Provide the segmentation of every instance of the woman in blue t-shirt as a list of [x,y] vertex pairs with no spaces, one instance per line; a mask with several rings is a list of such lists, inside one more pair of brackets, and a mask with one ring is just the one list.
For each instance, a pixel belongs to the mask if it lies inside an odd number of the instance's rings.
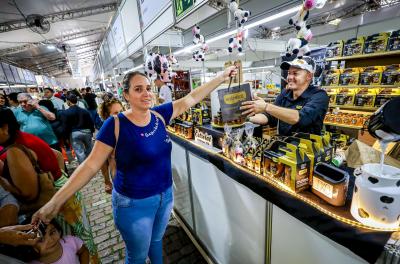
[[113,184],[112,199],[114,221],[126,244],[126,263],[144,263],[148,255],[152,264],[162,264],[162,238],[168,222],[173,205],[171,164],[171,154],[172,144],[165,128],[165,124],[199,102],[229,77],[236,75],[236,68],[233,66],[228,68],[219,76],[207,83],[197,88],[181,99],[152,108],[152,95],[150,81],[142,72],[131,72],[125,75],[123,82],[123,96],[131,104],[131,109],[118,114],[117,118],[110,117],[105,122],[99,132],[91,154],[74,172],[67,183],[54,195],[52,199],[33,216],[32,222],[36,224],[40,219],[46,223],[56,216],[63,204],[76,192],[91,180],[99,170],[101,166],[115,150],[115,155],[117,171]]

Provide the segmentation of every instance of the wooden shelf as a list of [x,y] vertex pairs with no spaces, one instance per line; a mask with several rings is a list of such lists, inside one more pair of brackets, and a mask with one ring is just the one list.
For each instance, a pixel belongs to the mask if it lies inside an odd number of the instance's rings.
[[400,88],[400,85],[365,85],[347,86],[340,85],[338,86],[322,86],[320,87],[325,89],[330,88],[334,88],[332,89],[339,88]]
[[338,105],[329,105],[330,108],[335,108],[337,107],[341,109],[355,110],[364,111],[375,111],[379,108],[377,107],[370,107],[358,106],[354,106]]
[[326,61],[330,61],[349,60],[353,60],[358,59],[371,58],[389,56],[396,55],[400,55],[400,50],[395,50],[397,51],[392,51],[376,53],[367,54],[363,54],[351,56],[346,56],[338,57],[326,58]]
[[324,125],[327,125],[340,127],[353,129],[360,130],[364,127],[360,126],[356,126],[341,124],[334,123],[324,122]]

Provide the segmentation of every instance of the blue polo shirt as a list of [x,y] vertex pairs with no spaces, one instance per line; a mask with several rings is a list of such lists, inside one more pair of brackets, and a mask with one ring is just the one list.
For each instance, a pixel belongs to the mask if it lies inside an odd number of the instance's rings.
[[295,132],[301,132],[315,134],[320,134],[323,127],[323,123],[329,104],[329,98],[326,91],[312,85],[310,85],[297,99],[293,99],[293,91],[284,89],[282,92],[277,98],[274,104],[278,106],[300,111],[299,112],[299,121],[297,124],[291,125],[280,120],[278,125],[278,119],[269,114],[265,114],[268,119],[268,124],[272,126],[278,126],[279,135],[290,135]]
[[[12,110],[17,120],[20,125],[20,130],[27,133],[35,135],[43,140],[50,145],[56,144],[58,141],[56,136],[54,133],[50,123],[43,115],[40,111],[36,109],[31,112],[24,111],[21,106],[16,108]],[[47,107],[42,106],[40,107],[48,111]]]

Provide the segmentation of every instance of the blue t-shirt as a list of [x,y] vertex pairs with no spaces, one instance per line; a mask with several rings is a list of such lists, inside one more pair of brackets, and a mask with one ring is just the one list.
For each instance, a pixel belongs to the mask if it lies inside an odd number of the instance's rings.
[[[171,156],[172,144],[162,121],[152,113],[150,123],[143,127],[136,126],[122,113],[118,114],[120,125],[119,137],[116,148],[116,159],[117,169],[116,176],[114,180],[114,187],[118,193],[134,199],[140,199],[155,195],[164,191],[172,185]],[[114,124],[115,126],[114,118],[110,117],[104,123],[97,135],[98,140],[114,148],[115,144]],[[163,116],[166,123],[170,121],[173,111],[172,102],[155,107],[153,110]]]

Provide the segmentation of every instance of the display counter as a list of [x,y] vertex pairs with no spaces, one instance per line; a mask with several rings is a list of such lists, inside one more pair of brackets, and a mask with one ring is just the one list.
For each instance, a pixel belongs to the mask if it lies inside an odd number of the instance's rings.
[[[333,207],[308,192],[294,193],[281,185],[233,162],[222,155],[195,142],[170,133],[173,144],[172,158],[175,198],[175,211],[216,263],[357,263],[400,263],[398,249],[400,241],[395,239],[399,233],[397,229],[382,229],[365,226],[355,220],[349,212],[350,204],[347,200],[345,207]],[[350,183],[351,191],[354,178]]]

